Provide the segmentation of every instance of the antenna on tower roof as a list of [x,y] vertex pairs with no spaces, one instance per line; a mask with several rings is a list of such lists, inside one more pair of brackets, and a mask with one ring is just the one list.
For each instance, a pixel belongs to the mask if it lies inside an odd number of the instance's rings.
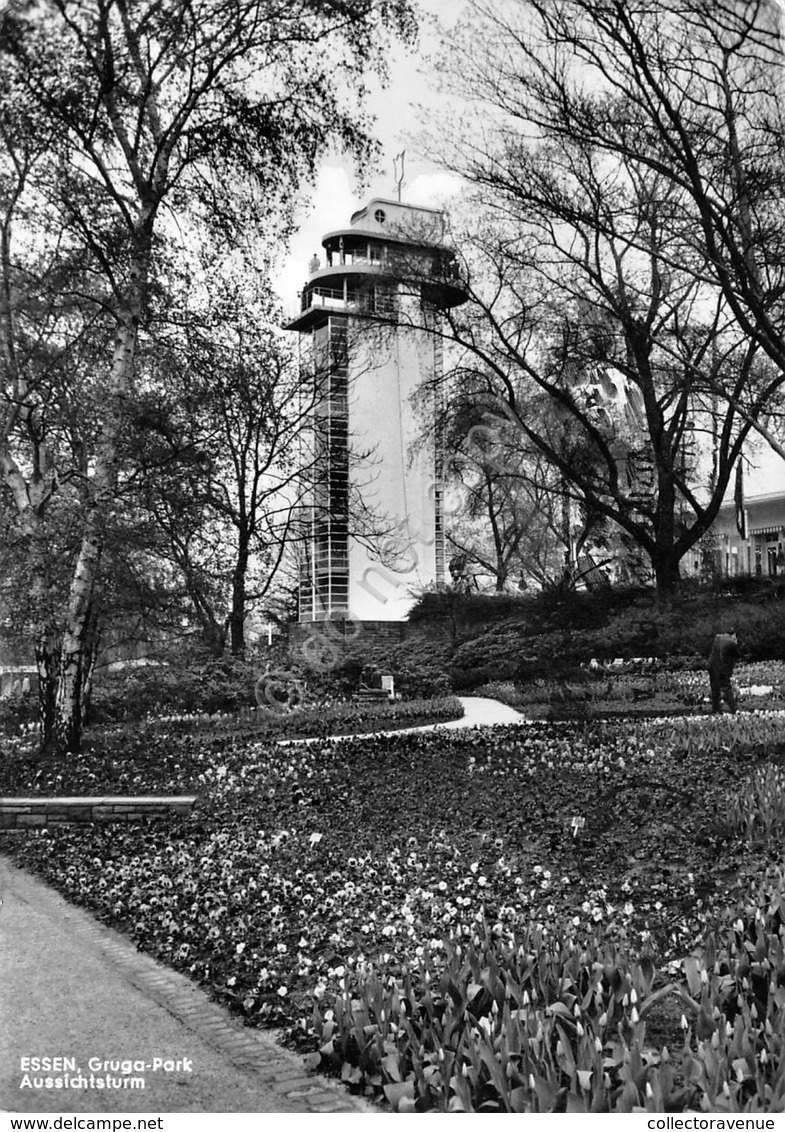
[[[404,174],[405,150],[394,157],[394,174],[396,181],[395,189],[397,192],[397,199],[400,204],[401,200],[402,188],[404,184]],[[398,171],[398,163],[400,160],[400,177]]]

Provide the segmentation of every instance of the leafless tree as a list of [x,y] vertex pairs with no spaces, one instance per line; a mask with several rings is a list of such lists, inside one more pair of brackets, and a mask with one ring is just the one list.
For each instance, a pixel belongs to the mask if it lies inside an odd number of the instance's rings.
[[[469,108],[441,130],[442,162],[472,183],[468,225],[455,224],[454,241],[463,252],[468,302],[446,312],[443,332],[482,365],[486,400],[546,458],[589,510],[615,523],[649,558],[662,595],[678,586],[680,560],[704,535],[716,516],[749,430],[763,426],[785,380],[783,177],[780,58],[772,5],[631,0],[517,0],[499,5],[477,1],[468,23],[452,35],[443,68],[444,90],[460,93]],[[703,466],[704,438],[712,438],[713,476]],[[534,410],[544,395],[551,407],[545,415]]]

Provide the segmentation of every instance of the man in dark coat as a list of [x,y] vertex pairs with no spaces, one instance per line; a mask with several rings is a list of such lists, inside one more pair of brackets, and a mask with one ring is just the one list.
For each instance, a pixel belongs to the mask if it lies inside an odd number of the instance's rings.
[[738,642],[735,631],[731,633],[717,634],[714,639],[708,665],[713,713],[721,713],[721,700],[724,699],[732,713],[736,711],[737,702],[731,679],[738,654]]

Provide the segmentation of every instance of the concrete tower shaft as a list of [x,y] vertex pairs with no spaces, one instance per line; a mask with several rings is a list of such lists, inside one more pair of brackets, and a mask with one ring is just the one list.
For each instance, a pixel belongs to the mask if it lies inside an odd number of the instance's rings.
[[322,241],[326,259],[314,258],[296,313],[286,326],[299,332],[304,381],[318,383],[311,432],[310,482],[306,485],[305,536],[300,571],[300,621],[345,620],[399,622],[405,619],[415,590],[444,580],[441,457],[435,425],[442,354],[439,337],[432,333],[440,311],[465,301],[453,252],[443,243],[444,225],[441,212],[376,198],[352,216],[349,228],[328,233]]

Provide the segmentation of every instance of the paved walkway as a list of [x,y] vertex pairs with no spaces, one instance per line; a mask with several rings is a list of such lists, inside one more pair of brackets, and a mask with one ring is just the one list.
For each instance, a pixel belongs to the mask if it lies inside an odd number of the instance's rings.
[[[133,944],[0,856],[0,1112],[168,1114],[172,1112],[239,1113],[358,1113],[375,1111],[332,1080],[306,1072],[301,1058],[281,1048],[270,1034],[246,1028],[190,981],[136,950]],[[26,1081],[23,1058],[72,1058],[76,1068],[40,1070],[29,1067]],[[142,1064],[124,1075],[120,1066],[103,1069],[99,1063],[125,1059]],[[72,1088],[46,1087],[46,1078],[68,1078]],[[96,1080],[111,1077],[113,1087],[99,1087]],[[145,1088],[121,1086],[142,1078]]]
[[[377,1111],[330,1079],[307,1073],[301,1058],[281,1048],[270,1034],[245,1027],[189,980],[136,950],[130,940],[94,920],[87,912],[68,903],[57,892],[0,857],[0,1112],[97,1113],[237,1112],[364,1113]],[[527,722],[518,712],[494,700],[461,696],[465,716],[455,721],[406,729],[406,733]],[[48,1069],[23,1061],[28,1057],[73,1059]],[[66,1080],[70,1087],[47,1085],[46,1078]],[[122,1060],[139,1063],[124,1074]],[[111,1087],[97,1086],[97,1080],[111,1078]]]
[[493,699],[480,697],[458,697],[464,708],[464,716],[460,719],[441,724],[436,724],[436,728],[453,729],[469,727],[518,724],[529,722],[523,715],[511,707]]
[[388,731],[381,731],[324,738],[318,737],[299,739],[281,740],[279,745],[290,745],[344,741],[352,739],[366,739],[384,735],[397,735],[444,730],[449,730],[487,726],[520,724],[532,722],[512,708],[493,699],[480,697],[458,697],[464,709],[464,715],[456,720],[416,726]]

